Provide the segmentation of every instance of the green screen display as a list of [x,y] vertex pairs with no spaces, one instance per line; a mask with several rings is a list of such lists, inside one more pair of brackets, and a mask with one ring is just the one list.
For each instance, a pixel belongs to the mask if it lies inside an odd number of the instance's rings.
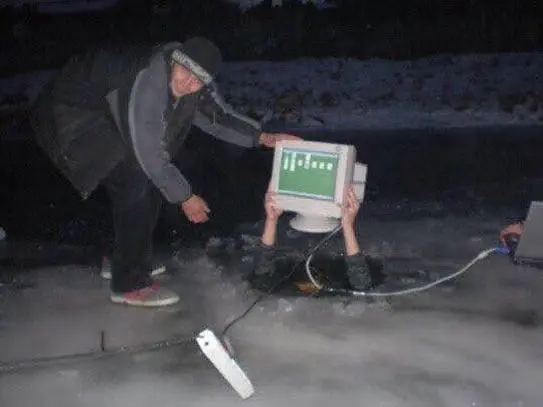
[[281,159],[281,167],[279,171],[278,192],[282,194],[303,196],[306,197],[327,200],[334,200],[335,195],[336,179],[339,160],[339,155],[330,153],[320,153],[295,149],[288,149],[284,148]]

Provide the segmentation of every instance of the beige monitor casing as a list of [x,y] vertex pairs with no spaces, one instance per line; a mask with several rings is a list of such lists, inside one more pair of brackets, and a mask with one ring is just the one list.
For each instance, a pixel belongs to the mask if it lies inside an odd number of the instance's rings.
[[[341,218],[341,207],[343,203],[346,188],[353,182],[354,169],[356,160],[356,148],[352,145],[306,141],[286,140],[277,143],[275,147],[272,175],[270,183],[270,190],[276,194],[276,202],[279,207],[285,211],[295,212],[309,217],[330,218]],[[281,159],[285,148],[291,149],[292,148],[307,151],[315,151],[316,154],[321,153],[339,153],[339,158],[335,190],[335,196],[333,201],[322,200],[299,196],[287,195],[278,192],[279,176],[281,168]]]

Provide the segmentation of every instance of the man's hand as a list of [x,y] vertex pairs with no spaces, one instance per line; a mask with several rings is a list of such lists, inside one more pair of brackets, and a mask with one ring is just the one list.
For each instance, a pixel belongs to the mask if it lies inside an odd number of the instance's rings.
[[274,148],[278,141],[289,140],[303,140],[301,137],[290,134],[284,133],[262,133],[259,140],[259,144],[263,145],[269,148]]
[[206,202],[200,197],[196,195],[192,195],[192,196],[181,204],[181,207],[185,215],[186,215],[190,222],[195,223],[204,223],[208,221],[208,213],[211,211],[208,207]]

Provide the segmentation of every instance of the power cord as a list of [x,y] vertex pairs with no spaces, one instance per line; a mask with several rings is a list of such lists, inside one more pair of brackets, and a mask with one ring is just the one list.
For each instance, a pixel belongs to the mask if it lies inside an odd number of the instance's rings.
[[238,322],[247,316],[256,305],[263,299],[272,293],[294,275],[301,263],[305,262],[305,269],[307,276],[311,282],[318,290],[314,295],[320,292],[348,295],[358,297],[386,297],[407,295],[425,291],[438,285],[458,277],[466,272],[477,263],[494,253],[509,254],[510,250],[505,247],[497,247],[482,251],[466,265],[457,271],[428,284],[422,286],[401,290],[386,292],[368,292],[353,290],[327,288],[318,283],[312,274],[310,264],[315,253],[328,241],[342,229],[341,224],[327,235],[304,256],[305,260],[295,265],[290,272],[276,284],[256,298],[252,304],[241,314],[226,325],[221,334],[221,339],[230,347],[228,339],[226,335],[229,329]]
[[[99,350],[83,353],[39,358],[31,358],[6,362],[0,362],[0,373],[27,368],[34,368],[67,363],[72,363],[87,360],[96,360],[107,357],[127,353],[139,353],[170,348],[177,346],[189,344],[195,340],[195,336],[191,336],[169,339],[140,345],[130,346],[125,346],[109,349],[105,347],[104,333],[102,330],[100,339]],[[221,334],[220,338],[227,348],[230,354],[234,354],[233,348],[229,339],[226,334],[231,327],[248,315],[251,311],[262,299],[271,294],[294,275],[299,266],[303,264],[303,260],[293,266],[291,272],[268,290],[262,294],[240,315],[226,325]],[[317,251],[324,244],[334,236],[341,228],[339,227],[324,238],[304,256],[304,259]]]
[[[313,257],[314,253],[310,254],[307,258],[305,264],[306,273],[309,279],[312,283],[319,291],[323,291],[327,293],[344,294],[361,297],[386,297],[407,295],[425,291],[438,285],[458,277],[466,272],[477,263],[487,257],[491,254],[496,253],[509,254],[510,250],[506,247],[495,247],[481,252],[463,267],[457,271],[425,285],[402,290],[386,292],[370,292],[342,289],[327,288],[318,283],[318,282],[313,276],[311,270],[310,263]],[[335,229],[332,233],[338,233]],[[338,229],[342,227],[339,225]]]
[[[327,288],[320,286],[315,286],[321,291],[338,294],[345,294],[360,297],[381,297],[402,296],[425,291],[438,285],[455,278],[467,272],[471,267],[491,254],[497,252],[497,249],[493,248],[481,252],[473,259],[462,268],[455,272],[430,283],[420,286],[407,289],[387,292],[367,292],[354,290],[340,289]],[[311,272],[308,266],[307,270],[308,276]]]
[[[100,344],[100,350],[92,351],[84,353],[47,357],[43,357],[31,358],[6,362],[0,362],[0,373],[27,368],[34,368],[67,363],[72,363],[91,360],[96,360],[115,355],[130,353],[143,353],[188,344],[194,340],[194,336],[188,337],[172,338],[166,340],[131,346],[123,346],[109,349],[105,349],[103,342]],[[102,330],[101,337],[103,341],[104,334]]]
[[[246,310],[227,324],[221,333],[221,339],[228,344],[230,342],[226,336],[229,329],[241,320],[246,317],[259,302],[270,295],[287,281],[295,274],[299,267],[303,264],[304,260],[302,260],[293,266],[291,271],[275,284],[263,293],[258,296],[249,306]],[[341,230],[341,224],[328,234],[312,248],[308,252],[303,259],[311,257],[315,253],[336,234]]]

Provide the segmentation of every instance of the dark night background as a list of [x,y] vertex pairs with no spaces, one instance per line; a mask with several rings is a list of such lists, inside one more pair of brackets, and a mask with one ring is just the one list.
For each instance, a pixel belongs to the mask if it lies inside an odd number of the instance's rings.
[[0,8],[0,38],[3,56],[0,60],[0,76],[35,69],[56,68],[71,54],[89,45],[106,41],[139,42],[158,42],[184,38],[190,35],[203,35],[211,38],[221,46],[227,60],[275,60],[305,57],[336,57],[414,59],[438,53],[483,53],[533,51],[542,49],[543,3],[535,0],[514,0],[499,2],[487,0],[334,0],[335,8],[320,9],[311,3],[303,4],[296,0],[285,0],[283,7],[271,7],[271,1],[265,0],[259,5],[243,12],[234,4],[217,0],[150,1],[146,0],[125,0],[105,11],[68,15],[48,15],[36,13],[32,6]]
[[[69,56],[90,46],[106,42],[149,43],[184,39],[195,34],[207,36],[219,44],[227,61],[292,59],[307,57],[414,59],[436,54],[530,52],[542,50],[543,3],[533,0],[517,0],[497,3],[489,0],[379,0],[337,0],[331,3],[337,7],[323,9],[294,0],[284,2],[283,7],[272,7],[268,0],[243,12],[234,4],[216,0],[153,1],[141,0],[125,0],[106,10],[73,14],[41,14],[32,6],[0,8],[1,45],[0,76],[4,77],[28,71],[59,68]],[[357,142],[362,160],[369,164],[373,179],[366,201],[414,198],[415,190],[426,196],[420,199],[429,199],[438,184],[440,188],[456,187],[458,183],[516,182],[516,178],[539,174],[538,155],[539,137],[531,135],[527,140],[471,134],[468,138],[442,134],[422,131],[416,138],[406,138],[399,132],[385,141],[358,133]],[[2,174],[9,174],[2,183],[1,198],[5,206],[0,223],[12,237],[61,240],[101,240],[105,228],[109,228],[109,209],[99,192],[89,202],[82,202],[31,141],[4,144],[1,149]],[[221,189],[224,165],[236,169],[230,176],[255,187],[250,189],[254,203],[260,201],[271,153],[246,153],[194,131],[188,143],[189,154],[178,159],[201,189],[207,189],[206,197],[217,207],[234,192]],[[25,125],[26,111],[17,111],[2,119],[3,123],[14,124],[9,131],[29,132]],[[261,164],[263,180],[246,179],[249,166]],[[410,168],[411,178],[398,188],[398,175],[390,176],[402,168]],[[261,216],[259,210],[245,210],[246,217],[255,220]],[[169,207],[173,223],[180,227],[184,221]],[[435,170],[435,165],[445,161],[458,166]],[[527,201],[512,193],[521,209]],[[457,195],[453,200],[475,206]],[[242,216],[221,215],[242,222]],[[28,212],[40,216],[39,222]],[[510,164],[504,168],[503,159]]]

